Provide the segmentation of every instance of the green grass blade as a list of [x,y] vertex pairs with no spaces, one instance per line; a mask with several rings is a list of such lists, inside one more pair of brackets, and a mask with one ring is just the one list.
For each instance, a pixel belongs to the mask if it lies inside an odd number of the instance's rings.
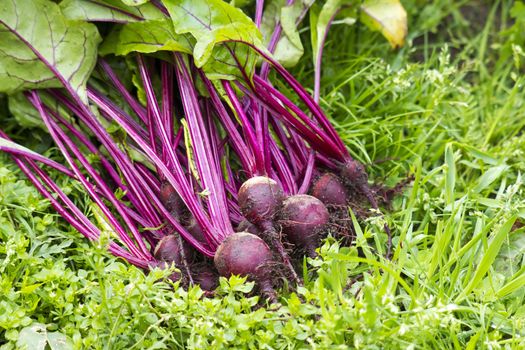
[[497,297],[500,298],[504,297],[520,289],[525,287],[525,271],[524,271],[516,277],[502,287],[496,294]]
[[445,187],[445,195],[446,203],[449,205],[453,203],[455,198],[454,193],[455,195],[456,173],[456,168],[455,164],[453,151],[452,144],[448,143],[445,148],[445,163],[447,166],[446,170]]
[[493,239],[489,243],[488,248],[482,258],[479,265],[476,269],[473,277],[458,297],[457,303],[462,300],[480,283],[499,253],[500,249],[518,216],[514,215],[505,222],[494,235]]

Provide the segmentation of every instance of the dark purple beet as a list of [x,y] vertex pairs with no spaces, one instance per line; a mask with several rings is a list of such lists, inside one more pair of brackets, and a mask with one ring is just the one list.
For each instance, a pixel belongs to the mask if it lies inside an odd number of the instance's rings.
[[260,238],[248,232],[237,232],[227,237],[218,248],[215,255],[214,260],[215,265],[222,276],[228,277],[234,274],[236,275],[247,276],[252,279],[257,279],[259,268],[270,262],[272,254],[265,242]]
[[319,244],[320,234],[327,226],[329,219],[329,214],[325,205],[318,199],[309,195],[296,195],[290,197],[283,202],[283,207],[281,211],[279,223],[281,224],[282,230],[290,242],[306,252],[311,258],[316,256],[315,250]]
[[233,275],[245,276],[257,283],[260,290],[271,298],[275,295],[269,276],[268,265],[272,260],[272,253],[266,243],[259,237],[247,232],[237,232],[227,237],[218,248],[215,254],[214,263],[220,275],[226,277]]
[[263,176],[257,176],[249,179],[243,183],[238,193],[238,202],[241,212],[245,218],[259,229],[259,236],[263,238],[277,253],[286,267],[290,276],[296,283],[300,284],[300,280],[280,239],[278,234],[275,229],[273,220],[284,199],[284,194],[282,188],[277,182],[270,178]]
[[314,184],[312,188],[312,195],[322,201],[325,205],[342,206],[346,205],[348,199],[347,192],[345,187],[338,177],[331,173],[326,173],[319,178]]
[[368,184],[368,176],[363,165],[358,162],[354,160],[350,160],[345,163],[344,164],[341,169],[341,177],[347,180],[351,186],[358,188]]
[[208,244],[202,230],[201,226],[198,223],[193,215],[189,218],[186,228],[198,241],[204,244]]
[[245,219],[241,221],[237,227],[237,231],[240,232],[248,232],[258,236],[260,236],[260,230],[253,224],[246,219]]
[[312,176],[311,178],[313,182],[318,181],[316,180],[324,174],[316,167],[315,166],[312,170]]
[[267,177],[261,176],[253,177],[244,182],[238,192],[238,201],[241,212],[246,219],[252,223],[257,225],[258,223],[272,221],[277,209],[280,207],[284,198],[283,190],[277,182]]
[[166,181],[161,183],[159,198],[169,212],[170,211],[179,221],[183,215],[185,210],[185,206],[182,200],[178,194],[170,183]]
[[158,260],[168,262],[174,262],[176,266],[180,267],[184,265],[184,257],[188,261],[192,261],[194,257],[194,252],[193,248],[176,234],[171,234],[162,238],[157,244],[154,251],[154,257]]
[[374,193],[368,183],[368,175],[365,170],[364,166],[358,162],[354,160],[349,160],[342,166],[340,175],[347,183],[358,191],[367,198],[370,204],[374,209],[378,209],[378,204]]

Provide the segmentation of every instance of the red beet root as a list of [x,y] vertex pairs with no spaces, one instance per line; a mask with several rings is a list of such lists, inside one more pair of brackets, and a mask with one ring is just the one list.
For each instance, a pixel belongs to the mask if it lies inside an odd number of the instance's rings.
[[202,230],[201,226],[199,225],[194,216],[191,216],[188,221],[188,224],[186,225],[186,229],[199,241],[204,244],[208,244]]
[[[368,183],[368,176],[365,170],[363,165],[353,160],[345,162],[341,169],[341,176],[348,181],[350,185],[357,189],[359,191],[366,197],[370,204],[373,209],[378,209],[378,204],[376,199],[375,194],[371,188]],[[387,235],[387,247],[386,258],[391,260],[392,256],[392,234],[388,224],[384,223],[384,230]]]
[[340,175],[350,183],[350,185],[357,187],[355,188],[361,188],[364,184],[369,185],[367,184],[368,176],[363,165],[358,162],[354,160],[350,160],[352,161],[348,161],[342,166]]
[[238,194],[238,202],[241,212],[246,219],[257,227],[260,231],[260,236],[271,245],[272,249],[275,249],[286,267],[290,276],[296,283],[300,284],[300,280],[295,271],[287,253],[274,227],[273,218],[282,204],[284,198],[284,194],[280,185],[272,179],[262,176],[258,176],[249,179],[242,184]]
[[157,244],[154,251],[154,257],[158,260],[166,262],[174,262],[177,267],[185,266],[185,261],[190,261],[193,259],[194,253],[193,249],[183,240],[176,234],[171,234],[173,235],[168,235],[162,238]]
[[255,225],[248,221],[249,220],[243,219],[245,220],[241,221],[237,227],[237,231],[240,232],[248,232],[258,236],[260,236],[260,231]]
[[318,199],[309,195],[296,195],[290,197],[284,201],[279,221],[281,225],[283,233],[287,236],[288,240],[299,248],[303,250],[311,257],[316,257],[315,250],[319,244],[320,234],[327,226],[329,219],[329,214],[325,205]]
[[243,183],[238,193],[238,201],[241,212],[246,219],[252,223],[257,225],[261,222],[272,221],[276,211],[282,203],[284,196],[281,186],[275,181],[267,177],[262,176],[258,176],[249,179]]
[[271,261],[271,254],[270,250],[264,241],[260,238],[252,234],[245,232],[237,232],[225,239],[217,250],[214,258],[214,262],[218,270],[221,275],[227,277],[234,274],[236,275],[247,276],[252,279],[257,279],[259,268]]
[[377,200],[376,200],[373,192],[368,183],[368,175],[365,170],[364,166],[355,160],[350,160],[352,161],[348,161],[342,166],[340,176],[351,186],[360,192],[366,197],[370,204],[374,209],[378,208]]
[[338,177],[331,173],[325,173],[315,182],[312,188],[312,195],[322,201],[325,205],[342,206],[346,205],[348,199],[347,192],[345,187]]
[[238,232],[227,237],[218,248],[215,254],[214,263],[220,275],[226,277],[234,275],[246,276],[257,283],[261,292],[267,294],[270,298],[274,298],[275,293],[270,280],[267,266],[272,260],[272,254],[266,243],[260,238],[252,234],[245,232]]
[[182,200],[171,184],[168,182],[164,181],[161,185],[159,196],[159,198],[166,208],[170,212],[180,220],[184,215],[185,210],[185,206]]

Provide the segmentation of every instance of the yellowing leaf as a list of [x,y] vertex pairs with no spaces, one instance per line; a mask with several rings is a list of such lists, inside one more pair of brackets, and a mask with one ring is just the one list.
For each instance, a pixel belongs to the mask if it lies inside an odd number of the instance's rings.
[[200,182],[200,179],[197,167],[194,156],[193,148],[191,143],[191,139],[189,131],[189,127],[187,122],[185,119],[181,119],[181,124],[184,129],[184,133],[183,133],[185,145],[186,145],[186,151],[188,159],[188,164],[191,172],[197,181]]
[[394,48],[403,46],[405,38],[407,34],[407,15],[405,10],[399,0],[365,0],[361,6],[361,20],[372,29],[380,31],[383,35],[390,43]]

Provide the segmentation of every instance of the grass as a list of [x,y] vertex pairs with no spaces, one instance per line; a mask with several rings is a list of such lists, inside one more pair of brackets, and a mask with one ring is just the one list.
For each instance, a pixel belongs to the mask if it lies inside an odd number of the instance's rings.
[[[148,275],[106,254],[103,242],[91,245],[56,216],[6,157],[0,155],[0,349],[28,348],[41,349],[88,348],[102,349],[221,348],[282,349],[327,348],[400,349],[521,349],[525,347],[525,217],[522,174],[525,169],[525,139],[521,132],[525,123],[524,56],[520,51],[519,22],[512,27],[511,2],[434,1],[429,3],[413,0],[404,2],[410,14],[410,45],[399,51],[391,51],[381,38],[362,29],[335,26],[325,50],[321,106],[328,112],[356,158],[367,164],[373,179],[392,185],[412,174],[415,178],[404,194],[397,197],[385,218],[395,230],[393,261],[381,258],[386,240],[380,219],[372,218],[357,224],[356,244],[345,248],[329,237],[320,249],[320,258],[306,262],[305,287],[282,297],[280,309],[257,308],[258,298],[249,294],[253,286],[236,278],[222,281],[216,298],[206,299],[197,287],[186,291],[159,280],[170,271],[155,271]],[[311,66],[307,56],[294,72],[306,86],[313,86]],[[33,131],[34,146],[47,150],[49,143],[44,133]],[[464,6],[480,8],[486,17],[466,20]],[[63,178],[64,189],[78,193],[77,202],[84,203],[80,190]]]

